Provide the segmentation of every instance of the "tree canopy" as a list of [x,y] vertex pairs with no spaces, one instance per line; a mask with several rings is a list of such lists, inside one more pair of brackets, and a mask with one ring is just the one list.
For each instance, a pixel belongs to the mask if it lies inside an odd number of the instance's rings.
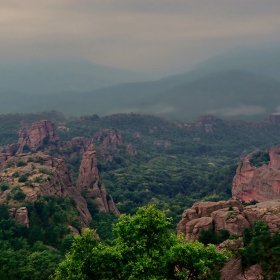
[[164,213],[156,209],[155,205],[139,208],[136,214],[132,216],[128,215],[121,215],[117,224],[114,228],[114,232],[116,237],[113,241],[111,246],[102,244],[96,237],[96,233],[90,230],[86,230],[83,235],[76,237],[71,250],[66,256],[66,259],[60,265],[53,278],[57,280],[68,279],[98,279],[102,280],[109,279],[148,279],[152,280],[177,279],[216,279],[220,267],[227,260],[227,252],[217,252],[214,245],[209,245],[205,246],[201,243],[197,242],[184,242],[182,237],[178,237],[170,232],[171,219],[166,217]]

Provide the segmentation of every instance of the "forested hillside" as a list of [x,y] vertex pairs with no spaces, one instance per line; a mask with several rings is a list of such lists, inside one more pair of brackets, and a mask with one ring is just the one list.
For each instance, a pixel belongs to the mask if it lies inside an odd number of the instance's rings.
[[[71,246],[73,239],[69,226],[76,228],[78,234],[82,231],[80,203],[67,196],[72,193],[73,186],[80,191],[85,200],[92,219],[89,225],[91,229],[96,229],[101,242],[108,244],[116,237],[112,232],[112,225],[117,222],[117,216],[107,211],[100,211],[87,192],[95,192],[105,186],[107,192],[106,199],[109,206],[113,198],[116,206],[121,214],[135,214],[138,207],[154,204],[168,216],[172,218],[171,229],[174,232],[183,211],[197,201],[217,201],[230,198],[233,178],[241,155],[246,155],[258,149],[265,150],[253,157],[252,164],[257,166],[267,161],[267,148],[275,144],[279,144],[280,134],[280,125],[279,116],[274,115],[261,122],[250,123],[241,121],[224,121],[212,115],[201,116],[195,123],[186,123],[174,122],[148,115],[120,114],[103,117],[90,115],[69,119],[55,111],[37,114],[0,115],[2,156],[13,148],[12,143],[18,143],[18,152],[2,169],[1,195],[9,191],[8,204],[3,204],[1,243],[3,253],[1,262],[6,264],[2,269],[2,274],[15,280],[21,272],[21,279],[27,279],[31,272],[38,269],[34,261],[35,255],[46,264],[41,280],[53,273],[59,262]],[[95,145],[97,159],[95,187],[87,190],[79,189],[81,181],[78,177],[85,147],[91,143]],[[36,153],[27,145],[32,139],[24,138],[33,127],[32,123],[44,119],[55,121],[58,135],[52,134],[55,142],[42,138],[36,149]],[[52,183],[53,193],[50,197],[43,192],[34,204],[26,201],[26,190],[48,182]],[[12,205],[25,207],[28,211],[29,229],[18,224],[6,214]],[[49,168],[56,162],[51,158],[62,158],[66,162],[69,172],[64,169],[57,173],[67,177],[68,186],[64,186],[56,179],[54,170]],[[24,251],[28,258],[22,260],[17,257]],[[6,258],[9,251],[13,258]],[[47,154],[40,157],[37,152]]]

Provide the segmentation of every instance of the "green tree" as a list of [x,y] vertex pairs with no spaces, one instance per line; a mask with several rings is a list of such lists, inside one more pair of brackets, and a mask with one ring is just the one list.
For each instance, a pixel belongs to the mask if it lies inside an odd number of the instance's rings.
[[202,243],[196,242],[187,243],[170,232],[171,219],[167,218],[164,213],[156,209],[154,205],[149,205],[151,206],[139,208],[136,214],[132,216],[128,215],[121,215],[117,224],[114,229],[114,232],[117,237],[113,241],[113,246],[104,245],[96,238],[96,234],[90,230],[86,230],[83,235],[76,237],[70,252],[66,257],[66,260],[62,262],[55,274],[54,279],[58,280],[63,279],[98,279],[102,280],[109,279],[149,279],[158,280],[163,279],[205,279],[213,279],[211,275],[216,277],[218,269],[226,260],[227,256],[223,253],[216,252],[214,245],[208,245],[206,248]]

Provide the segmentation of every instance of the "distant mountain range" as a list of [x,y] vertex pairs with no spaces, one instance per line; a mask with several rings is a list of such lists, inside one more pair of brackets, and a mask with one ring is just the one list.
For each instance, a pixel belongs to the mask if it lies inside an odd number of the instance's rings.
[[[2,74],[0,78],[0,114],[14,113],[35,112],[46,110],[57,110],[68,115],[97,114],[102,116],[114,113],[133,113],[152,114],[157,116],[186,121],[192,121],[202,114],[215,114],[220,117],[233,119],[254,120],[263,119],[266,115],[280,112],[280,48],[274,47],[269,47],[262,49],[241,49],[217,56],[200,64],[191,71],[154,81],[147,81],[149,77],[128,71],[99,66],[86,62],[58,64],[60,62],[44,61],[46,68],[41,65],[36,72],[33,64],[27,67],[20,63],[18,72],[13,72],[11,65],[6,67],[9,71],[5,72],[3,64],[0,68]],[[4,78],[9,74],[10,80]],[[14,69],[18,65],[14,62]],[[5,86],[11,90],[4,90]],[[146,79],[146,82],[140,82]]]

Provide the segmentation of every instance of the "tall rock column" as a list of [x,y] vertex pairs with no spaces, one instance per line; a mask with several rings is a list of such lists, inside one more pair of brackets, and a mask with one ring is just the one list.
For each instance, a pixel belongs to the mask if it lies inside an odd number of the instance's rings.
[[97,154],[95,150],[95,145],[91,144],[88,149],[85,153],[83,157],[79,171],[79,174],[77,182],[77,189],[80,191],[86,191],[86,196],[93,201],[99,211],[101,211],[118,215],[120,214],[114,203],[113,198],[107,194],[105,187],[100,182],[100,176],[99,171],[97,167]]
[[88,189],[93,186],[93,185],[96,181],[100,179],[99,171],[97,167],[97,154],[95,150],[95,147],[92,143],[88,148],[83,157],[82,160],[79,171],[79,174],[77,182],[77,186],[78,190],[82,191],[84,189]]

